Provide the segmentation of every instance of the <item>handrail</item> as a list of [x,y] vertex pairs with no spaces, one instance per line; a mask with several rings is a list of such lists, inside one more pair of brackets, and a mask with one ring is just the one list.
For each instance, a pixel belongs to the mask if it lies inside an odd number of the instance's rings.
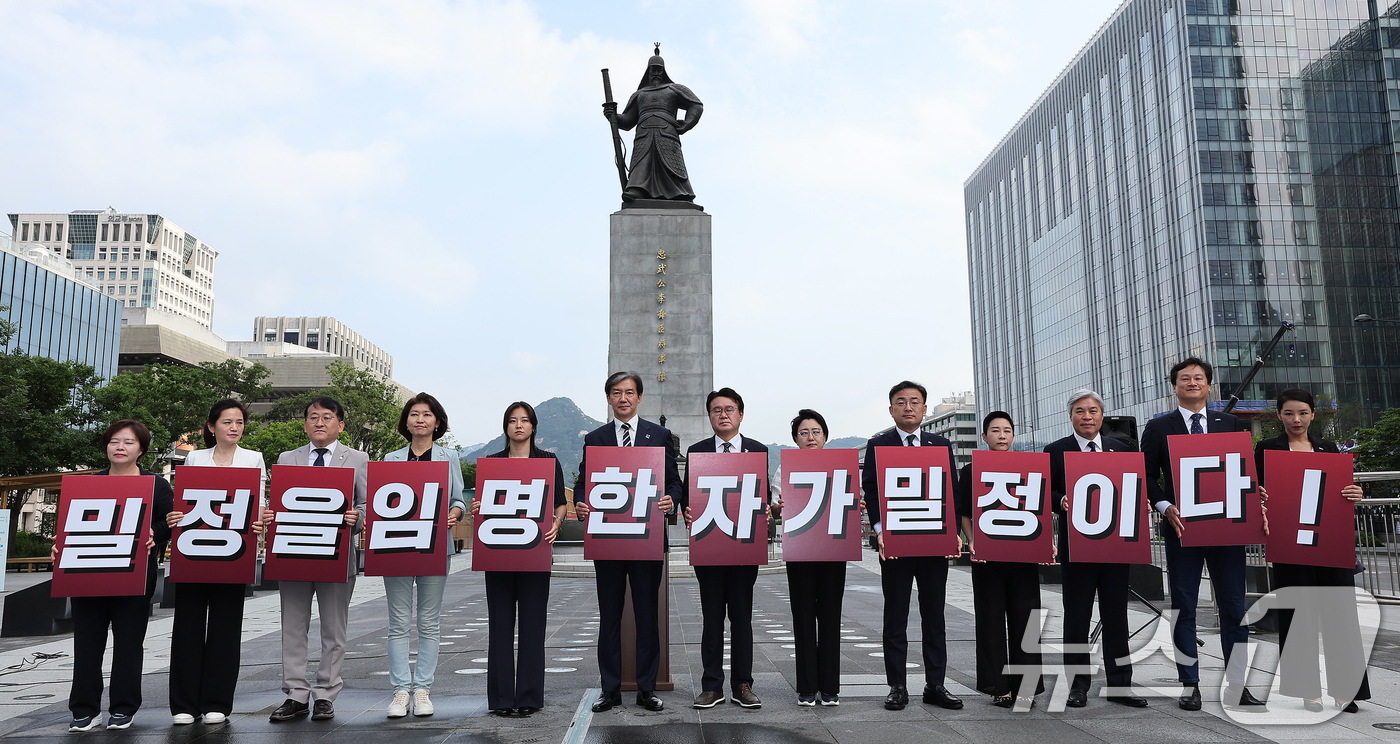
[[1372,472],[1355,472],[1352,479],[1357,482],[1370,482],[1390,480],[1400,480],[1400,471],[1376,471]]

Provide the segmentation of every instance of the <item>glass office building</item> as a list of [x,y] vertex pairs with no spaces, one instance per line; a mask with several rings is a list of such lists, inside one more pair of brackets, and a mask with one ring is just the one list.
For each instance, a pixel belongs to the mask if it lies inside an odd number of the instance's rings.
[[1381,409],[1400,405],[1400,324],[1354,324],[1357,314],[1400,320],[1396,128],[1400,126],[1400,3],[1329,0],[1131,0],[1124,3],[967,180],[965,194],[976,397],[985,409],[1007,409],[1028,425],[1026,446],[1039,447],[1070,432],[1065,399],[1075,388],[1090,387],[1104,395],[1109,413],[1146,420],[1174,407],[1166,374],[1176,360],[1194,354],[1214,363],[1221,396],[1228,396],[1284,321],[1295,324],[1241,397],[1240,412],[1265,411],[1280,388],[1300,386],[1344,404],[1356,403],[1368,419]]
[[76,278],[71,264],[65,259],[53,256],[43,249],[23,251],[14,246],[9,237],[0,233],[0,308],[0,318],[14,322],[18,332],[0,352],[6,353],[19,349],[33,356],[41,356],[62,361],[76,361],[92,366],[104,379],[116,376],[123,303],[102,293],[99,289]]

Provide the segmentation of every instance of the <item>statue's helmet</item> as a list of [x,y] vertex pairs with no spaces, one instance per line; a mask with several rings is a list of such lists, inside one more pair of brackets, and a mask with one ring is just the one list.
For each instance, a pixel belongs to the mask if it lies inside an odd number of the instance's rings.
[[671,84],[672,82],[665,70],[665,66],[664,59],[660,56],[659,47],[659,42],[656,42],[653,56],[650,57],[647,68],[639,85],[639,89],[651,87],[652,69],[660,67],[660,75],[665,84]]

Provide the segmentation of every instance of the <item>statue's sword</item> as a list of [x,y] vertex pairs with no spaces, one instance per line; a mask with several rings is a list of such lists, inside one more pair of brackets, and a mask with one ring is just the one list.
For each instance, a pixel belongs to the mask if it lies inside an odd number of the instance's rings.
[[[608,116],[611,130],[615,161],[618,171],[621,188],[625,191],[627,184],[627,170],[624,159],[622,142],[614,114],[613,116]],[[609,72],[607,68],[602,68],[602,76],[606,103],[613,103]]]

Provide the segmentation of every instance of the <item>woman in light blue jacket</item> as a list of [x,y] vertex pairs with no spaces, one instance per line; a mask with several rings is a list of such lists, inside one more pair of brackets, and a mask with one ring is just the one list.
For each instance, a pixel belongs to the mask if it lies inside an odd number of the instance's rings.
[[[405,717],[411,708],[415,716],[433,715],[433,706],[429,696],[437,665],[439,644],[439,620],[446,576],[417,576],[413,577],[384,577],[389,616],[387,647],[391,683],[395,691],[387,713],[390,718]],[[400,434],[410,441],[409,446],[388,454],[384,461],[447,461],[449,465],[449,488],[448,527],[455,525],[465,512],[466,504],[462,497],[464,481],[457,453],[434,443],[448,431],[448,416],[436,398],[428,393],[419,393],[405,403],[398,427]],[[410,623],[413,611],[413,586],[417,582],[417,603],[418,655],[412,678],[409,672]],[[450,531],[444,539],[451,540]]]

